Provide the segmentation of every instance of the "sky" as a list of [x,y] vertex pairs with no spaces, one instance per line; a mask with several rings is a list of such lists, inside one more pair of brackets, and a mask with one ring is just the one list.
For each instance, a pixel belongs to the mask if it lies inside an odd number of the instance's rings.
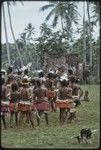
[[[24,28],[29,24],[27,23],[32,23],[32,24],[35,28],[35,37],[38,37],[40,34],[40,30],[39,28],[40,26],[44,21],[46,17],[50,11],[50,9],[43,12],[41,12],[39,11],[40,7],[44,6],[44,5],[48,4],[48,1],[32,1],[34,2],[30,1],[27,1],[23,2],[24,5],[21,4],[21,2],[19,2],[18,1],[16,6],[11,5],[11,9],[10,9],[12,20],[13,29],[15,34],[16,39],[18,39],[20,38],[20,34],[24,32]],[[7,7],[6,2],[4,2],[5,12],[7,27],[8,38],[10,43],[12,43],[14,42],[12,36],[11,32],[10,27],[8,16]],[[2,16],[1,23],[1,43],[5,43],[6,42],[5,37],[4,26],[3,22],[3,18]],[[79,8],[78,10],[81,16],[80,20],[80,24],[82,22],[83,18],[83,2],[80,2],[78,9]],[[98,37],[97,36],[99,33],[99,29],[97,26],[95,29],[94,37]],[[55,31],[59,29],[61,29],[60,23],[54,30]],[[51,24],[52,18],[51,20],[47,22],[50,26]],[[87,13],[86,16],[84,17],[87,17]]]

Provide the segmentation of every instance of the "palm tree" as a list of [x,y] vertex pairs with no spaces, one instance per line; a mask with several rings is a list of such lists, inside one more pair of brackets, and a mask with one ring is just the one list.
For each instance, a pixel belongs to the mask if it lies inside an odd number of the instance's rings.
[[33,36],[35,33],[35,27],[32,27],[34,26],[30,23],[28,23],[28,26],[24,29],[27,40],[33,40]]
[[[72,23],[75,22],[73,23],[77,24],[77,17],[78,13],[76,9],[77,9],[76,3],[74,2],[66,2],[58,1],[54,2],[50,1],[50,4],[43,6],[39,9],[42,11],[44,11],[50,8],[52,8],[52,9],[46,18],[45,21],[48,21],[51,17],[52,16],[54,15],[54,18],[52,24],[53,27],[56,27],[57,24],[59,19],[60,19],[61,23],[62,30],[64,35],[66,36],[65,38],[65,42],[69,41],[70,41],[70,39],[72,36]],[[66,40],[67,38],[67,41]]]
[[[27,57],[26,56],[27,60],[28,61],[31,61],[31,57],[30,53],[27,48],[27,40],[26,33],[24,32],[20,34],[20,41],[22,42],[23,48],[24,50],[25,48],[26,53],[25,54]],[[29,62],[26,62],[26,64],[27,63]]]
[[[31,39],[32,40],[35,41],[33,40],[33,36],[35,33],[35,29],[31,23],[30,22],[26,28],[25,28],[23,33],[20,34],[20,38],[23,44],[24,48],[26,51],[26,55],[28,55],[28,61],[31,61],[32,57],[30,54],[30,51],[28,49],[28,44],[30,43],[28,43]],[[27,42],[27,41],[28,41],[28,42]]]
[[43,65],[43,69],[46,75],[48,71],[49,57],[49,53],[48,55],[49,51],[49,47],[47,48],[46,44],[47,46],[47,41],[51,38],[52,32],[52,30],[48,27],[46,23],[42,23],[44,24],[41,24],[40,28],[41,32],[40,30],[41,36],[41,40],[40,44],[41,42],[45,44],[42,46],[43,48],[43,59],[44,57]]
[[23,43],[26,45],[26,39],[27,41],[26,37],[26,33],[24,32],[20,34],[20,39],[22,42]]
[[92,11],[93,14],[95,14],[91,17],[94,19],[94,23],[97,23],[98,22],[100,26],[100,2],[95,2],[97,1],[93,2]]
[[48,21],[51,17],[51,16],[55,15],[54,16],[52,23],[52,26],[55,27],[56,27],[57,23],[60,17],[61,21],[61,25],[63,32],[64,30],[63,24],[64,10],[64,2],[58,1],[54,2],[50,2],[50,4],[43,6],[40,8],[40,11],[44,11],[50,8],[53,8],[47,16],[45,20],[46,21]]
[[73,30],[72,29],[72,25],[73,23],[77,25],[78,25],[78,14],[80,17],[80,15],[77,11],[77,3],[75,2],[76,3],[70,2],[69,2],[65,4],[65,17],[64,17],[66,25],[65,28],[67,33],[71,38],[71,34]]
[[11,14],[10,15],[10,10],[9,5],[10,7],[10,3],[11,2],[7,1],[7,5],[9,18],[11,31],[13,36],[14,42],[18,53],[21,64],[22,67],[23,65],[23,61],[18,47],[15,37],[12,25]]
[[3,16],[4,26],[6,39],[6,45],[7,53],[8,61],[9,65],[11,65],[10,54],[9,44],[8,41],[7,30],[5,16],[5,11],[4,4],[2,4],[3,8],[2,6],[3,10]]
[[50,39],[52,35],[52,32],[51,27],[50,29],[46,23],[42,23],[40,27],[40,31],[41,29],[40,33],[42,37],[43,35],[43,39],[47,39],[46,40]]

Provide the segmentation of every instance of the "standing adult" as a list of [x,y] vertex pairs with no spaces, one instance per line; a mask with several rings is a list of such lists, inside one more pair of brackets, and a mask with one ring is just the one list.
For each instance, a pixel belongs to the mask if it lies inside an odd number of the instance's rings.
[[[49,124],[48,119],[49,104],[48,102],[47,95],[47,89],[42,87],[42,82],[41,84],[40,80],[37,80],[37,86],[35,90],[33,91],[34,93],[34,98],[35,106],[38,112],[38,113],[40,117],[43,112],[45,114],[45,118],[46,124],[47,126]],[[37,115],[37,119],[38,127],[40,124],[40,120],[38,116]]]
[[3,105],[2,106],[2,102],[5,102],[6,100],[7,93],[7,89],[5,85],[5,78],[2,78],[1,81],[1,118],[3,122],[3,124],[6,130],[6,128],[7,128],[5,116],[8,111],[8,107]]
[[79,106],[80,104],[80,98],[82,97],[83,93],[82,89],[81,88],[78,84],[76,79],[75,76],[73,76],[70,78],[69,85],[72,89],[72,96],[74,100],[74,101],[76,104],[76,106]]
[[30,121],[30,122],[33,128],[34,126],[34,124],[32,118],[32,105],[31,101],[32,97],[31,93],[33,92],[30,91],[29,84],[29,80],[27,78],[23,78],[21,82],[22,88],[20,89],[21,95],[21,99],[19,100],[21,100],[19,104],[19,108],[21,106],[20,110],[19,123],[20,126],[21,121],[26,114],[27,119]]
[[55,87],[54,83],[53,74],[52,73],[48,73],[48,77],[45,82],[45,86],[47,89],[47,96],[53,112],[54,110],[55,112],[55,103],[57,95],[56,90],[55,92]]
[[[63,79],[60,83],[61,85],[60,89],[59,87],[58,99],[62,101],[69,99],[73,98],[72,97],[72,90],[69,86],[68,88],[68,81],[64,80]],[[59,114],[60,118],[60,123],[63,124],[65,122],[67,114],[66,110],[68,109],[65,107],[64,108],[60,108],[60,116]]]
[[17,127],[18,123],[18,108],[17,110],[18,103],[20,100],[20,95],[21,97],[19,90],[18,92],[19,87],[17,83],[18,82],[13,82],[11,85],[10,99],[10,127],[12,127],[13,116],[15,115],[15,122]]

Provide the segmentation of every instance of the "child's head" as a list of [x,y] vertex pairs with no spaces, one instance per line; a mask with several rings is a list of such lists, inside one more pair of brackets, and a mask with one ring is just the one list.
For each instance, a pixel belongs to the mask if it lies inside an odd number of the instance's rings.
[[86,89],[85,94],[86,95],[90,94],[89,93]]

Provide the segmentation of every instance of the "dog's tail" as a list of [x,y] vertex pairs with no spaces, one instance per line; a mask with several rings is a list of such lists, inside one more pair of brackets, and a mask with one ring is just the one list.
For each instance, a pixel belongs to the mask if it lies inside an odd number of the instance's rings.
[[71,139],[77,138],[77,136],[72,136]]
[[94,133],[98,131],[99,130],[96,129],[92,130],[92,133]]

